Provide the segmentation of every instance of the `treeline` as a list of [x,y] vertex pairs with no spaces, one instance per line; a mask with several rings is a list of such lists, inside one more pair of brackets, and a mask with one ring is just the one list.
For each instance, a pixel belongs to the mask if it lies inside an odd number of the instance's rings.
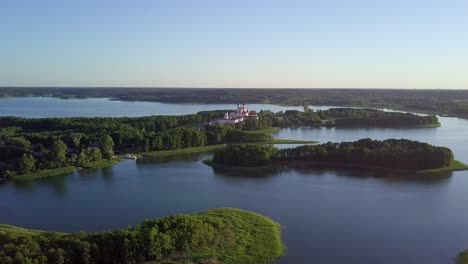
[[339,166],[350,166],[383,168],[416,171],[438,168],[449,166],[454,159],[454,156],[451,150],[445,147],[439,147],[416,141],[401,139],[391,139],[382,141],[369,139],[364,139],[353,142],[328,143],[317,145],[307,145],[279,150],[271,146],[251,145],[244,145],[228,146],[226,149],[218,151],[213,158],[213,162],[220,164],[239,166],[261,166],[273,163],[278,164],[282,162],[299,161],[303,163],[307,163],[320,165],[325,164]]
[[286,110],[285,112],[281,111],[276,113],[269,111],[259,111],[259,118],[260,122],[270,124],[275,127],[289,127],[312,126],[318,126],[322,125],[322,121],[315,111],[309,110],[303,112],[295,110]]
[[248,128],[261,128],[269,125],[277,127],[321,126],[353,127],[414,127],[435,126],[439,125],[438,119],[435,115],[422,116],[409,113],[392,112],[388,112],[380,110],[370,109],[340,108],[333,108],[326,110],[313,111],[306,108],[305,112],[294,110],[290,110],[274,113],[270,111],[260,111],[258,121]]
[[393,112],[388,112],[379,110],[371,109],[336,108],[332,108],[324,111],[318,111],[317,113],[320,119],[326,119],[336,126],[349,126],[372,127],[407,127],[430,126],[435,126],[440,124],[436,115],[427,115],[423,116],[409,113]]
[[92,162],[104,159],[112,159],[114,155],[113,149],[114,143],[110,136],[104,135],[90,141],[83,134],[77,133],[69,133],[62,136],[45,133],[22,134],[19,129],[8,129],[0,129],[0,180],[9,179],[19,175],[29,174],[42,169],[50,169],[71,166],[82,166]]
[[173,103],[221,103],[236,104],[240,102],[247,103],[262,103],[299,105],[355,106],[359,107],[384,108],[401,108],[435,112],[439,114],[451,114],[468,116],[468,90],[450,90],[442,89],[438,90],[390,89],[199,89],[181,88],[177,89],[165,88],[36,88],[18,88],[0,88],[0,97],[5,96],[54,96],[64,98],[104,97],[130,101],[149,101]]
[[277,158],[274,156],[278,153],[278,149],[270,145],[250,144],[238,144],[234,145],[229,145],[225,148],[216,152],[213,157],[213,163],[220,164],[232,166],[247,166],[251,167],[260,166],[264,166],[272,163],[273,160]]
[[[146,220],[140,225],[119,230],[100,233],[75,233],[69,234],[28,230],[11,227],[2,228],[0,224],[0,263],[5,264],[136,264],[149,262],[160,263],[220,263],[227,261],[234,263],[271,263],[282,255],[283,250],[279,235],[278,225],[269,219],[259,215],[245,211],[233,209],[214,209],[203,213],[188,215],[175,215],[160,219]],[[266,245],[265,241],[272,242]]]
[[27,174],[44,169],[51,169],[69,166],[82,166],[90,162],[113,158],[115,152],[120,155],[129,152],[138,152],[168,150],[216,144],[247,142],[261,142],[271,141],[272,137],[269,133],[261,131],[247,131],[228,125],[205,126],[204,122],[213,118],[218,113],[210,111],[192,115],[176,116],[156,116],[132,118],[45,118],[33,119],[10,117],[0,117],[0,180],[13,178],[17,175]]

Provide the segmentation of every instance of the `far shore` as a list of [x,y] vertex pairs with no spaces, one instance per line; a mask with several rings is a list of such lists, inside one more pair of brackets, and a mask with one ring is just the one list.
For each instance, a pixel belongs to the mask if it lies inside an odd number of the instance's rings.
[[[432,114],[441,116],[446,117],[454,117],[459,118],[468,119],[468,115],[465,115],[457,113],[443,113],[436,111],[424,110],[413,108],[393,106],[384,106],[380,107],[370,106],[354,105],[350,104],[336,105],[332,105],[314,104],[314,106],[339,107],[352,107],[361,108],[382,109],[387,109],[395,111],[399,111],[412,113],[427,114]],[[99,96],[93,97],[85,96],[87,97],[69,96],[69,98],[74,99],[105,98],[112,101],[133,102],[151,102],[167,104],[191,104],[195,105],[208,104],[216,104],[218,103],[195,102],[168,102],[148,100],[138,99],[126,99],[114,97]],[[245,102],[248,104],[269,104],[281,106],[296,107],[303,107],[303,105],[283,103],[276,103],[269,101],[265,101],[263,102]],[[44,97],[48,97],[64,99],[68,99],[58,95],[53,95],[51,96],[41,96]],[[42,97],[40,96],[29,96],[32,97]],[[231,104],[225,102],[221,104]]]

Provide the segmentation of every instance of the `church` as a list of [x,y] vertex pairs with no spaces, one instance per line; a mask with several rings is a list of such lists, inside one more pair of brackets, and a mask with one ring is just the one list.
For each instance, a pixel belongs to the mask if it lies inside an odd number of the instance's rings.
[[247,119],[253,118],[254,119],[258,119],[257,112],[255,111],[249,111],[246,106],[245,104],[240,105],[239,103],[237,106],[237,110],[232,112],[227,112],[225,113],[223,118],[211,121],[210,124],[234,124],[245,121]]

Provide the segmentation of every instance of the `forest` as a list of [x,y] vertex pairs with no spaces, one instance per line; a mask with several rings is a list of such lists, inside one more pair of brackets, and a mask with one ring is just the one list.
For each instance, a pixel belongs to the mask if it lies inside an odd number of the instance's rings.
[[203,122],[212,118],[213,112],[202,112],[198,114],[179,116],[156,116],[133,118],[46,118],[32,119],[12,117],[0,117],[0,179],[10,179],[16,176],[35,172],[39,170],[59,168],[69,166],[82,166],[88,163],[105,159],[112,159],[117,154],[164,150],[169,150],[218,144],[246,142],[267,142],[272,140],[271,134],[266,131],[247,131],[228,125],[207,125]]
[[202,213],[187,215],[174,215],[159,219],[149,219],[138,225],[117,230],[100,233],[67,233],[49,232],[24,229],[11,226],[0,225],[0,263],[5,264],[115,264],[168,263],[272,263],[283,254],[284,248],[281,241],[279,225],[270,219],[251,212],[235,209],[213,209]]
[[268,125],[275,127],[288,127],[311,126],[325,126],[348,127],[386,127],[390,128],[407,127],[425,127],[440,126],[437,116],[431,115],[422,116],[409,113],[391,112],[373,109],[339,108],[331,108],[327,110],[323,110],[315,111],[305,108],[305,111],[289,110],[282,112],[274,113],[270,111],[261,111],[259,114],[259,120],[250,121],[259,123],[259,128]]
[[401,170],[416,171],[446,167],[450,165],[454,160],[454,156],[451,150],[445,147],[439,147],[421,142],[403,139],[390,139],[382,141],[369,139],[368,138],[352,142],[328,143],[316,145],[305,145],[292,148],[278,149],[274,147],[268,146],[246,144],[234,145],[230,145],[223,149],[216,152],[213,158],[214,163],[232,166],[264,166],[272,163],[277,164],[284,162],[299,161],[303,164],[320,165],[327,164],[331,166],[356,166],[395,169]]
[[221,103],[236,104],[241,102],[249,104],[254,103],[266,103],[288,105],[300,105],[351,106],[373,108],[386,108],[412,110],[434,113],[441,115],[452,115],[464,117],[468,117],[468,90],[434,89],[430,90],[406,89],[296,89],[292,88],[284,89],[212,89],[190,88],[140,88],[136,87],[128,88],[73,88],[51,87],[47,88],[19,87],[0,87],[0,97],[15,96],[53,96],[63,98],[75,98],[102,97],[128,101],[150,101],[170,103]]
[[425,116],[368,109],[334,108],[324,111],[313,111],[306,108],[303,112],[294,110],[275,113],[268,111],[261,111],[258,119],[250,119],[235,125],[209,125],[209,121],[222,116],[227,110],[205,111],[190,115],[104,118],[34,118],[0,117],[0,180],[12,179],[19,175],[30,174],[41,170],[61,168],[71,166],[83,167],[90,163],[105,160],[111,160],[115,154],[134,153],[178,149],[230,143],[272,142],[271,127],[323,126],[349,126],[408,127],[429,126],[438,124],[437,116]]

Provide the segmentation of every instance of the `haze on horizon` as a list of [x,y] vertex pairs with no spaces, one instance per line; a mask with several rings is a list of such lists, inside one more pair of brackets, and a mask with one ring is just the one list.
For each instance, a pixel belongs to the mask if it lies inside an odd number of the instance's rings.
[[468,83],[468,1],[404,0],[384,1],[378,0],[258,1],[175,0],[169,1],[120,1],[102,0],[64,1],[54,0],[32,1],[4,1],[0,10],[0,86],[72,86],[195,87],[282,88],[430,88],[467,89]]

